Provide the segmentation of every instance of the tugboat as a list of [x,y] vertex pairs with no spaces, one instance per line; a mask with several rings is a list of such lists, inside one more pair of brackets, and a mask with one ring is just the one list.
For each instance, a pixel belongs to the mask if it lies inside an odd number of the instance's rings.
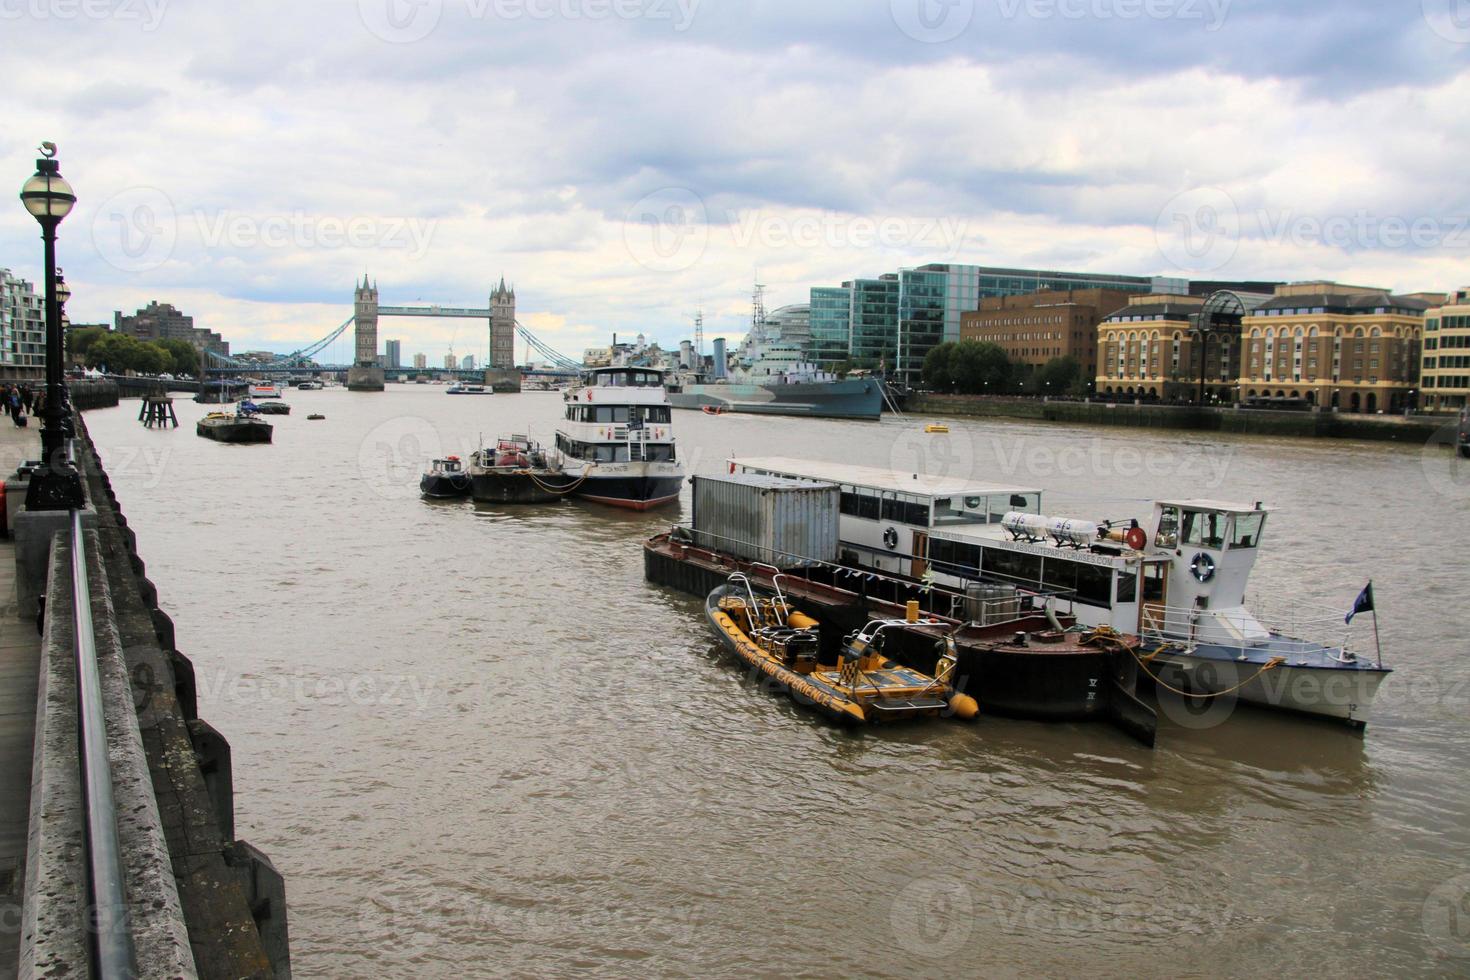
[[468,497],[471,491],[471,479],[464,469],[460,457],[452,456],[446,458],[433,460],[430,469],[421,478],[420,488],[423,496],[432,499],[450,499]]
[[933,676],[892,662],[882,655],[885,629],[941,625],[919,617],[917,603],[910,604],[907,619],[874,620],[845,638],[836,663],[823,664],[819,622],[791,608],[779,585],[780,574],[773,579],[774,592],[756,591],[745,574],[737,573],[706,597],[706,615],[710,626],[723,645],[751,667],[759,670],[801,703],[808,703],[835,720],[851,723],[874,723],[949,713],[966,721],[978,716],[978,702],[949,686],[957,665],[953,636],[947,636]]
[[271,443],[273,427],[256,414],[254,405],[249,402],[242,402],[234,413],[222,412],[212,412],[196,422],[196,434],[201,437],[228,443]]
[[580,481],[568,480],[563,472],[552,467],[543,447],[523,434],[499,439],[495,447],[482,449],[472,455],[469,471],[472,484],[472,496],[476,501],[493,503],[526,504],[546,503],[558,500],[574,491]]
[[596,502],[642,511],[678,500],[685,472],[677,459],[671,412],[661,370],[611,367],[586,372],[579,386],[564,393],[565,423],[556,433],[557,456],[551,464],[562,471],[577,496]]

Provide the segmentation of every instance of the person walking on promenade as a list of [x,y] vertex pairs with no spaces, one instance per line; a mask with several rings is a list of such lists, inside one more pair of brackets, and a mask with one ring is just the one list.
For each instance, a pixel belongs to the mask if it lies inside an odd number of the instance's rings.
[[34,395],[29,386],[22,384],[19,389],[20,399],[25,411],[29,414],[31,411]]

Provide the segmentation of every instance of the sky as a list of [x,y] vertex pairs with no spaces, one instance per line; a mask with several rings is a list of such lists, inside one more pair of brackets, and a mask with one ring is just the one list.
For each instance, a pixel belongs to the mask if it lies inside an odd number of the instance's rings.
[[[707,337],[744,335],[755,281],[766,284],[768,307],[807,301],[809,288],[934,261],[1211,279],[1332,280],[1410,291],[1445,291],[1470,282],[1470,4],[1463,0],[744,0],[324,0],[298,3],[173,0],[0,0],[0,64],[7,66],[0,163],[17,189],[33,171],[37,143],[51,140],[80,201],[59,232],[73,322],[98,322],[156,299],[173,303],[242,349],[292,350],[326,335],[350,315],[354,281],[372,275],[385,304],[483,305],[502,276],[517,289],[519,320],[553,347],[571,354],[641,332],[669,347],[692,335],[692,314],[705,310]],[[405,354],[485,353],[485,328],[477,320],[383,320],[379,338],[401,337]],[[0,266],[39,279],[39,229],[17,201],[0,211]]]

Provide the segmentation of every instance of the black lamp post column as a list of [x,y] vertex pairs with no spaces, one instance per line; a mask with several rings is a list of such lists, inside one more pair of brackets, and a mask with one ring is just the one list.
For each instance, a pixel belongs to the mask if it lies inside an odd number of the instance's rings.
[[71,188],[60,175],[53,144],[42,144],[44,158],[37,161],[37,173],[24,185],[20,196],[27,209],[40,222],[44,244],[46,321],[47,331],[45,407],[42,413],[42,464],[32,475],[26,498],[26,508],[33,511],[67,509],[83,506],[84,500],[79,474],[67,459],[64,378],[64,342],[58,297],[55,247],[57,227],[76,201]]

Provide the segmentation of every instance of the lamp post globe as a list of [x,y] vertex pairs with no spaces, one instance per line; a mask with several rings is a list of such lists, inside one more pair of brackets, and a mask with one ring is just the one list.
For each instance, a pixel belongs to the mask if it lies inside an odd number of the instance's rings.
[[25,505],[28,510],[62,510],[83,506],[84,500],[79,474],[69,461],[67,452],[66,395],[63,383],[64,340],[61,321],[62,287],[58,282],[55,247],[57,227],[73,208],[76,200],[74,191],[60,173],[55,144],[41,144],[42,159],[37,160],[35,173],[23,185],[19,196],[24,207],[40,223],[44,248],[47,339],[46,344],[46,383],[42,433],[42,464],[33,472],[27,492]]

